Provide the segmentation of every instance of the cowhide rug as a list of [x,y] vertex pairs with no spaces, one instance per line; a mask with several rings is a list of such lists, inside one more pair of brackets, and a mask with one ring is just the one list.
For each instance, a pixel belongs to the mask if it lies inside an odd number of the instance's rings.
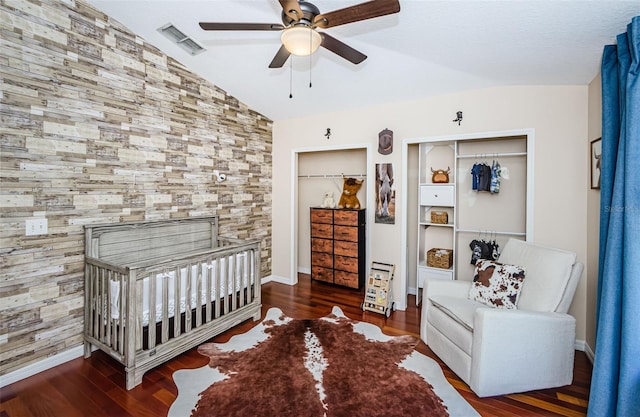
[[173,376],[178,389],[178,396],[169,411],[169,417],[258,416],[327,417],[390,416],[449,416],[470,417],[479,415],[446,380],[438,364],[430,358],[413,349],[419,341],[411,336],[394,337],[385,335],[377,326],[348,319],[338,307],[334,307],[331,315],[319,319],[299,320],[286,317],[278,308],[270,308],[264,321],[245,333],[234,336],[225,344],[210,343],[200,346],[198,352],[211,358],[209,365],[198,369],[176,371]]

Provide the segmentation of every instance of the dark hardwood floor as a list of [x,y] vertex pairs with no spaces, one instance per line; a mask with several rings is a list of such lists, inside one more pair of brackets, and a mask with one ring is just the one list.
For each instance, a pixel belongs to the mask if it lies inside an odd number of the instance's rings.
[[[111,416],[165,416],[177,393],[172,377],[173,372],[180,369],[201,367],[208,362],[193,349],[144,374],[143,384],[130,391],[126,391],[123,367],[103,352],[96,352],[88,359],[79,358],[1,389],[0,417],[36,417],[54,416],[58,417]],[[419,337],[420,312],[412,298],[406,311],[395,311],[388,320],[382,315],[361,310],[362,292],[310,281],[308,275],[301,275],[299,285],[293,287],[276,283],[265,283],[262,292],[263,316],[270,307],[277,306],[288,316],[296,318],[311,318],[324,316],[330,313],[332,306],[339,305],[348,317],[378,325],[389,335],[409,334]],[[509,417],[540,416],[584,416],[586,412],[592,368],[584,352],[576,351],[574,378],[572,386],[480,399],[430,351],[422,341],[416,349],[433,358],[441,365],[448,380],[473,407],[483,416]],[[212,339],[216,342],[225,342],[234,334],[245,332],[255,325],[251,320]]]

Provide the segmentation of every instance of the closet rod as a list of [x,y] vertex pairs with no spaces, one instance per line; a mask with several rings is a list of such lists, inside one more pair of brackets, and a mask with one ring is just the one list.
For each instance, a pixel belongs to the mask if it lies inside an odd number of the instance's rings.
[[476,159],[491,157],[508,157],[525,156],[528,154],[525,152],[509,152],[507,153],[487,153],[469,154],[457,155],[457,159],[477,158]]
[[456,229],[456,232],[468,233],[483,234],[495,234],[499,235],[518,236],[526,236],[526,233],[522,232],[511,232],[505,231],[487,230],[465,229]]
[[355,178],[357,177],[362,178],[366,178],[366,174],[315,174],[311,175],[299,175],[298,178]]

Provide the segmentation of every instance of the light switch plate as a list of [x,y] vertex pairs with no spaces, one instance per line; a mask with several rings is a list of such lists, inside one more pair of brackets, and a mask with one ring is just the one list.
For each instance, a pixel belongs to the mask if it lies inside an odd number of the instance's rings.
[[48,220],[45,218],[38,218],[34,219],[30,219],[26,220],[26,228],[25,235],[27,236],[42,235],[48,233]]

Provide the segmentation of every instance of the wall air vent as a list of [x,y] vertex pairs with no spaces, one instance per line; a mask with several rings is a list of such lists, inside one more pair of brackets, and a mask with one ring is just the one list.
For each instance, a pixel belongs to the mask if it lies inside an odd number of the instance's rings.
[[206,49],[200,45],[194,40],[183,32],[175,27],[172,23],[168,23],[157,29],[159,32],[182,48],[188,52],[192,55],[196,55],[200,53],[205,51]]

